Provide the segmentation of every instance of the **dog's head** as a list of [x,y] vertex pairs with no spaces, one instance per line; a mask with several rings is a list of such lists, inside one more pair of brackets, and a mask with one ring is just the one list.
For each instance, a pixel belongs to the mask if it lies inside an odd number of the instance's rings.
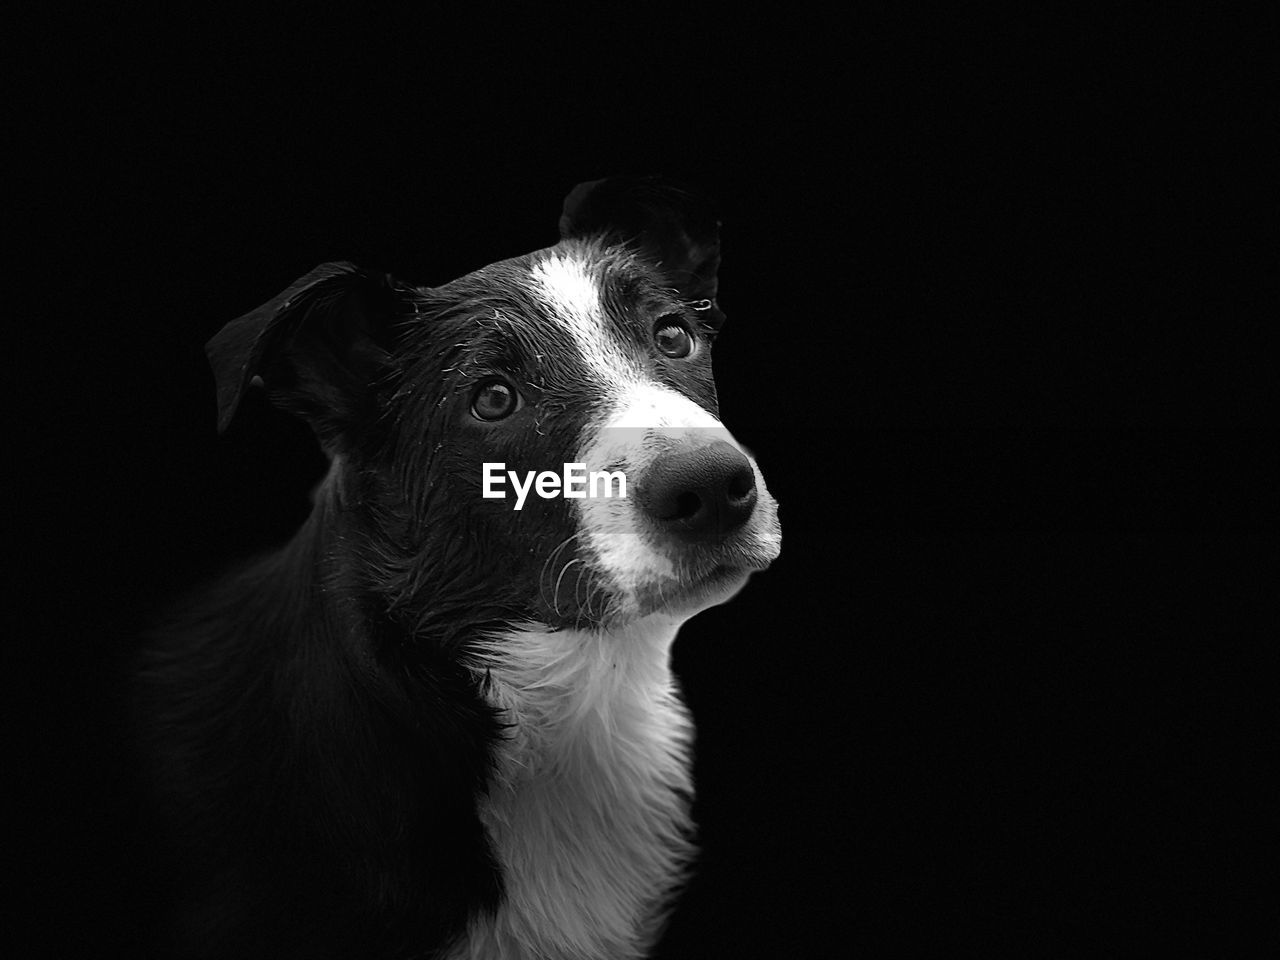
[[361,589],[385,598],[390,615],[414,620],[529,621],[550,626],[612,626],[652,614],[680,620],[729,597],[780,552],[777,508],[755,463],[720,423],[710,352],[724,319],[717,305],[718,221],[687,191],[653,179],[620,178],[581,184],[566,199],[556,246],[490,265],[437,288],[419,288],[343,263],[322,265],[270,302],[225,327],[207,346],[218,387],[219,427],[225,429],[253,378],[262,378],[274,401],[308,420],[334,464],[321,493],[351,546]]

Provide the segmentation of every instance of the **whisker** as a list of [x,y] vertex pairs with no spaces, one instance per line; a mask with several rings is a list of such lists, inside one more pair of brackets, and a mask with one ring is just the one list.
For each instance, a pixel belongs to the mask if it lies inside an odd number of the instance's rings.
[[[539,589],[543,599],[547,599],[546,588],[550,580],[549,570],[552,566],[561,552],[581,534],[575,533],[563,540],[552,550],[543,564],[538,579]],[[554,606],[556,598],[553,594],[551,601]],[[559,579],[555,587],[558,591]]]
[[552,595],[552,601],[553,609],[558,617],[560,613],[558,607],[558,594],[562,580],[569,569],[576,563],[584,563],[580,558],[574,558],[564,565],[556,582]]

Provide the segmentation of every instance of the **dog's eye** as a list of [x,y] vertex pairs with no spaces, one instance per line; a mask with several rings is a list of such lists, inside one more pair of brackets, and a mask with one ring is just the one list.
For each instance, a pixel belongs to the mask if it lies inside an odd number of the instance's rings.
[[494,421],[502,419],[514,413],[520,407],[520,396],[517,391],[504,381],[498,380],[491,380],[479,386],[474,395],[470,412],[477,418],[483,421]]
[[668,357],[677,358],[686,358],[693,352],[694,341],[692,336],[683,324],[673,323],[665,323],[658,327],[655,334],[655,341],[659,350]]

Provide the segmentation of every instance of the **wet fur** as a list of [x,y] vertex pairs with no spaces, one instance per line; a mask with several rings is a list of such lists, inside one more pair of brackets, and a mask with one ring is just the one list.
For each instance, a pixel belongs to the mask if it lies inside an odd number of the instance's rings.
[[[706,220],[666,219],[646,182],[634,190],[626,245],[602,229],[612,187],[571,194],[558,247],[483,268],[441,288],[417,288],[343,264],[325,265],[214,338],[221,424],[225,427],[252,375],[261,374],[274,401],[308,421],[333,462],[307,521],[290,543],[175,604],[146,643],[138,673],[138,725],[160,809],[182,863],[180,909],[169,930],[173,952],[188,957],[624,958],[641,956],[660,930],[663,912],[690,859],[688,722],[669,669],[669,649],[681,622],[701,607],[665,613],[663,588],[649,582],[654,547],[636,535],[615,556],[583,532],[584,516],[566,500],[531,498],[521,512],[480,496],[479,459],[505,461],[512,470],[619,453],[600,440],[611,404],[718,425],[708,346],[722,319],[714,305],[716,248]],[[466,414],[475,385],[495,370],[509,377],[529,400],[523,420],[499,427]],[[679,316],[707,342],[704,354],[684,365],[656,363],[646,351],[655,316]],[[776,552],[776,507],[753,540],[718,557],[760,565]],[[570,304],[548,287],[543,265],[580,272],[587,291]],[[714,560],[695,551],[668,569],[702,576]]]

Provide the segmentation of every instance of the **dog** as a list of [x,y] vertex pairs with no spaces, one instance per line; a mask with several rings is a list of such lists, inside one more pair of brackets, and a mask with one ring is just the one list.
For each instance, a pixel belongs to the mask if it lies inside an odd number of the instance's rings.
[[780,554],[779,512],[756,463],[720,423],[710,349],[725,320],[717,301],[720,224],[696,193],[654,177],[581,183],[566,197],[555,246],[487,266],[437,288],[416,287],[348,263],[322,264],[268,303],[228,324],[206,345],[217,388],[218,428],[225,431],[247,391],[261,383],[273,403],[308,422],[330,462],[308,519],[290,542],[178,603],[151,633],[138,672],[138,714],[148,766],[181,869],[171,934],[173,954],[188,957],[642,958],[655,940],[693,858],[689,722],[669,666],[670,647],[683,621],[731,596]]

